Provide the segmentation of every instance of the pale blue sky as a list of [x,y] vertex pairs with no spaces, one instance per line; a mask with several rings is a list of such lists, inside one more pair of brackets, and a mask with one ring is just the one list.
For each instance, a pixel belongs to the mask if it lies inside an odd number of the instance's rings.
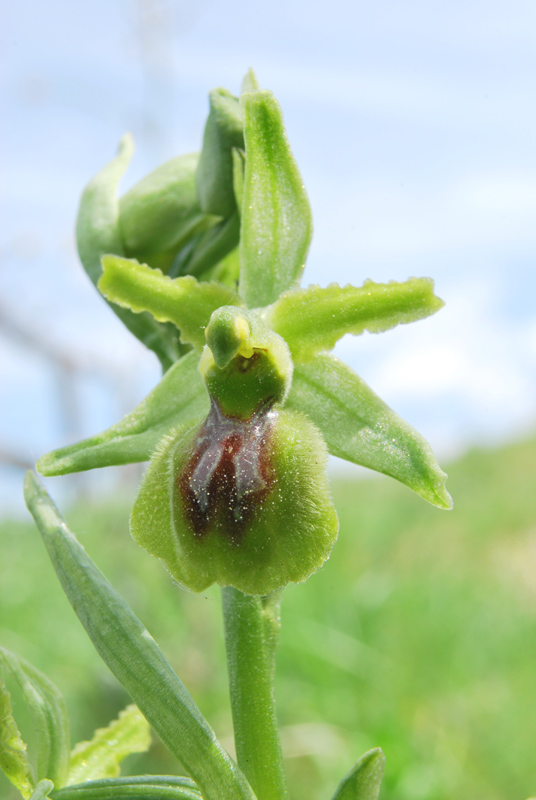
[[[91,175],[113,155],[120,135],[128,128],[136,138],[138,149],[125,187],[166,158],[199,148],[210,88],[221,85],[238,92],[243,73],[253,65],[262,85],[273,90],[283,107],[290,140],[311,199],[316,228],[305,281],[325,284],[431,276],[448,306],[432,319],[379,336],[345,339],[337,349],[386,401],[427,436],[440,455],[534,431],[536,420],[536,100],[536,4],[533,0],[426,2],[417,0],[302,2],[130,0],[18,1],[16,5],[4,2],[0,8],[1,172],[0,309],[91,370],[102,362],[108,378],[86,377],[77,389],[82,401],[81,434],[87,435],[109,424],[157,380],[157,366],[120,327],[98,299],[75,260],[73,226],[80,191]],[[64,432],[56,401],[57,383],[45,362],[0,334],[0,361],[3,389],[0,443],[32,459],[62,442]],[[4,495],[13,496],[19,477],[3,469]],[[123,389],[120,401],[108,391],[110,380]]]

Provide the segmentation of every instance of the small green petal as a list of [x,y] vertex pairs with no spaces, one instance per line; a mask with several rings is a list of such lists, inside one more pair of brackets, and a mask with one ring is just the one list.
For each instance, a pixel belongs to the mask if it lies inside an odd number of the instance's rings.
[[[218,220],[202,212],[197,196],[195,176],[199,159],[199,154],[189,154],[175,158],[160,166],[129,190],[119,201],[119,229],[124,249],[124,254],[138,259],[151,261],[151,257],[166,251],[177,251],[195,235],[213,225]],[[116,249],[108,248],[105,252],[122,253]]]
[[44,476],[62,475],[101,467],[124,464],[148,460],[161,439],[171,428],[207,414],[209,407],[209,401],[206,389],[198,369],[198,356],[191,351],[174,364],[151,393],[129,414],[119,422],[98,435],[72,445],[52,451],[38,460],[37,469]]
[[287,140],[280,107],[270,91],[257,91],[242,95],[241,102],[244,108],[246,160],[241,216],[242,228],[240,247],[240,294],[250,308],[261,307],[274,302],[280,294],[298,283],[301,277],[312,233],[312,221],[310,207],[301,176]]
[[[327,452],[320,434],[304,415],[283,411],[273,413],[265,444],[250,440],[251,432],[240,433],[241,422],[236,419],[229,445],[248,467],[260,451],[260,465],[256,487],[245,488],[242,497],[237,498],[236,471],[226,472],[227,454],[226,438],[209,440],[210,457],[218,451],[221,459],[213,468],[204,488],[208,504],[204,510],[191,505],[196,478],[192,468],[196,463],[196,449],[207,436],[201,425],[179,428],[165,439],[153,457],[132,512],[131,532],[135,540],[153,555],[163,560],[175,579],[193,591],[202,591],[215,582],[223,586],[230,585],[249,595],[266,595],[291,582],[301,582],[315,572],[329,556],[338,532],[337,516],[330,499],[325,470]],[[244,448],[236,447],[239,438]]]
[[377,748],[364,754],[341,782],[331,800],[377,800],[379,794],[385,766],[385,757],[381,749]]
[[232,151],[233,147],[244,148],[244,140],[242,114],[238,99],[225,89],[215,89],[210,94],[210,110],[205,129],[202,150],[197,171],[197,191],[201,207],[206,213],[226,217],[231,215],[237,208],[233,189],[233,168]]
[[171,322],[180,328],[181,341],[192,344],[200,350],[203,346],[205,340],[204,331],[214,310],[223,305],[240,304],[240,300],[231,289],[215,282],[198,282],[193,276],[185,276],[173,279],[156,270],[132,260],[112,255],[107,255],[102,258],[103,274],[97,287],[108,300],[130,309],[136,313],[148,311],[160,322]]
[[366,330],[373,333],[382,332],[403,323],[408,323],[421,319],[438,311],[444,304],[433,292],[434,282],[427,278],[412,278],[402,283],[392,281],[381,285],[367,280],[360,289],[349,285],[343,287],[333,284],[325,288],[314,286],[304,289],[291,290],[283,295],[272,305],[263,311],[263,319],[286,340],[295,361],[308,361],[318,352],[332,349],[338,340],[347,333],[360,334]]
[[445,487],[446,475],[440,468],[426,440],[386,405],[366,384],[361,378],[346,365],[334,357],[326,354],[316,356],[312,363],[295,365],[292,386],[285,406],[306,413],[322,433],[331,454],[391,476],[403,483],[430,503],[444,509],[452,508],[452,500]]

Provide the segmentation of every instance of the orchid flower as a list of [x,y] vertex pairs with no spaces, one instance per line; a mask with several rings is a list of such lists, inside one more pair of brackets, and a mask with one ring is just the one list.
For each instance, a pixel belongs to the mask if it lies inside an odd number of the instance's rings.
[[367,280],[360,286],[300,286],[312,230],[311,211],[301,177],[287,140],[280,108],[270,91],[260,90],[250,72],[239,99],[224,90],[214,90],[201,153],[170,160],[118,200],[118,185],[134,151],[130,136],[123,137],[118,154],[88,185],[82,199],[78,224],[78,248],[87,273],[130,330],[158,355],[165,371],[159,384],[129,415],[99,435],[49,453],[38,461],[38,471],[49,476],[152,459],[130,519],[133,538],[162,560],[180,583],[199,592],[214,582],[232,586],[247,594],[267,595],[291,581],[300,582],[317,570],[330,554],[339,529],[326,478],[327,453],[396,478],[436,507],[451,508],[445,478],[427,442],[395,413],[352,370],[329,352],[343,335],[382,331],[432,315],[443,305],[428,277],[380,284]]

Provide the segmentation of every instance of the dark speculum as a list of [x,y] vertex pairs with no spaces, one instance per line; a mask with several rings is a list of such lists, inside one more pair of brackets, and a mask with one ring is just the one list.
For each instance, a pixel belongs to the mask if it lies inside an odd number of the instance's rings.
[[277,417],[277,412],[267,406],[257,411],[248,421],[223,414],[216,401],[212,398],[210,411],[193,446],[193,452],[184,469],[177,475],[177,487],[181,496],[185,513],[195,534],[204,535],[215,521],[232,540],[239,540],[256,507],[266,496],[275,481],[271,461],[271,436]]

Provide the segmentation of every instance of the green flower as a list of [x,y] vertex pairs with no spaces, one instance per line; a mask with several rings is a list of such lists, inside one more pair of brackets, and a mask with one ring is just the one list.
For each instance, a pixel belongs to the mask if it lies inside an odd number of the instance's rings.
[[326,452],[392,476],[441,509],[451,507],[445,479],[426,441],[382,402],[352,370],[328,352],[345,333],[378,332],[429,316],[442,306],[427,278],[397,283],[299,288],[312,231],[311,214],[303,183],[286,138],[280,109],[272,93],[260,90],[250,72],[239,100],[221,89],[211,93],[211,107],[200,157],[190,156],[168,162],[117,201],[117,186],[133,152],[130,138],[123,139],[118,156],[95,177],[83,195],[78,224],[79,251],[86,271],[132,332],[159,356],[165,371],[161,382],[127,417],[99,435],[48,454],[38,461],[38,471],[47,476],[152,459],[132,513],[131,530],[136,540],[164,561],[177,580],[198,591],[215,582],[252,594],[267,594],[292,581],[301,581],[317,570],[329,555],[337,533],[337,518],[330,500],[325,472]]

